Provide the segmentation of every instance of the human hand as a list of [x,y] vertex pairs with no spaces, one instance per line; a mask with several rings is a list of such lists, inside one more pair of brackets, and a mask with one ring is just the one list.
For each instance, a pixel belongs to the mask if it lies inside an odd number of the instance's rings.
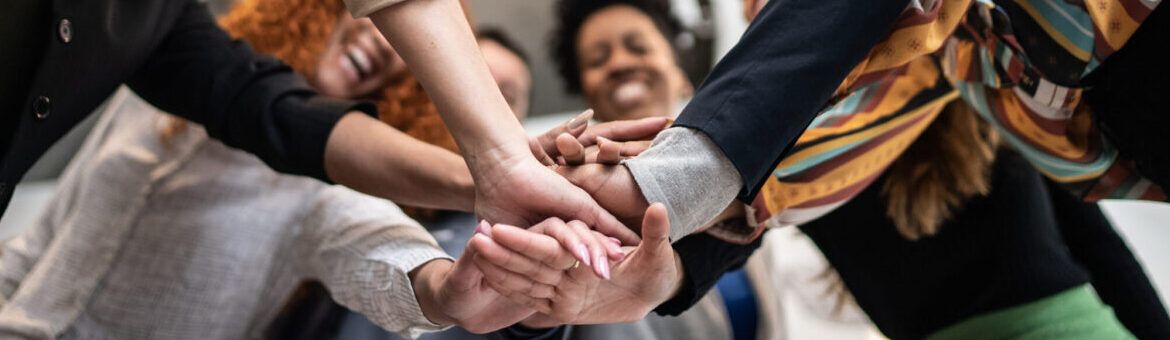
[[617,121],[591,125],[587,125],[594,111],[587,110],[565,123],[538,136],[529,138],[530,147],[535,156],[544,165],[567,164],[580,164],[577,158],[596,160],[601,147],[608,145],[615,148],[608,156],[612,154],[627,157],[632,157],[649,147],[651,139],[670,124],[669,118],[653,117],[634,120]]
[[568,323],[582,324],[628,322],[640,320],[654,308],[674,295],[681,285],[683,276],[682,264],[668,240],[670,226],[665,207],[656,203],[646,211],[642,226],[643,242],[613,267],[612,280],[601,280],[584,268],[568,268],[564,262],[571,256],[561,244],[571,227],[567,224],[548,224],[528,230],[498,224],[492,228],[491,238],[478,237],[472,241],[471,247],[476,249],[475,263],[482,271],[487,284],[514,301],[536,310],[539,314],[525,321],[525,326],[541,328]]
[[643,216],[649,205],[629,170],[622,165],[587,164],[579,166],[562,166],[556,168],[556,172],[566,178],[569,182],[585,191],[602,207],[630,228],[636,228],[642,224]]
[[[515,323],[531,315],[535,311],[523,305],[516,304],[485,284],[482,274],[472,262],[477,252],[469,244],[462,257],[453,263],[445,260],[439,260],[428,262],[410,273],[412,284],[421,309],[426,317],[434,323],[442,325],[457,325],[473,333],[481,334],[497,330]],[[487,228],[485,223],[482,228]]]

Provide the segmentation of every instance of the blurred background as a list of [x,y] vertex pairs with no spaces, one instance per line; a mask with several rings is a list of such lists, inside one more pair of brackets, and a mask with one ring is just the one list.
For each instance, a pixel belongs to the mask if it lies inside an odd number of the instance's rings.
[[[525,123],[530,131],[542,131],[565,120],[586,108],[582,99],[565,91],[546,47],[553,24],[554,0],[468,0],[477,26],[489,25],[500,28],[516,40],[529,57],[533,81],[530,113]],[[673,11],[688,31],[674,42],[684,51],[680,61],[694,84],[699,84],[707,71],[734,43],[745,28],[740,1],[694,0],[673,0]],[[1107,201],[1103,203],[1107,213],[1135,250],[1165,300],[1170,287],[1170,251],[1170,204],[1129,201]],[[18,233],[40,214],[43,206],[52,198],[56,179],[74,154],[98,116],[93,114],[89,120],[60,141],[29,173],[17,188],[10,207],[0,222],[0,239],[7,239]],[[792,305],[785,309],[795,311],[789,323],[808,336],[796,338],[854,338],[819,326],[814,318],[801,318],[800,306]],[[216,11],[221,13],[230,7],[230,0],[213,0],[208,3]],[[797,265],[805,259],[793,256],[785,259],[790,265]],[[778,249],[776,256],[784,256],[784,249]],[[796,299],[786,299],[787,303],[795,303]]]

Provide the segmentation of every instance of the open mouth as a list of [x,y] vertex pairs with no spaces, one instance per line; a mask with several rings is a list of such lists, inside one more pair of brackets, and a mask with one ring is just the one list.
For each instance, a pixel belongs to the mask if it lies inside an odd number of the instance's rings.
[[359,79],[364,79],[372,72],[372,64],[366,54],[359,49],[350,47],[344,55],[356,72],[358,73]]
[[646,82],[638,80],[631,80],[618,85],[611,94],[611,99],[618,107],[627,108],[637,105],[645,101],[649,95],[650,91],[649,87]]

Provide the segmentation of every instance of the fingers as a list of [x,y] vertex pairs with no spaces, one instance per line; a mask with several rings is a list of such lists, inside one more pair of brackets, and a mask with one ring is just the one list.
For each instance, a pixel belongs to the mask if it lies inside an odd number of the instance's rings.
[[669,239],[670,225],[667,211],[664,205],[660,203],[654,203],[649,206],[643,219],[642,230],[643,243],[639,245],[639,249],[644,251],[651,255],[656,255],[661,252],[672,251],[670,245]]
[[598,136],[617,141],[647,140],[651,139],[670,124],[670,120],[663,117],[649,117],[635,120],[614,121],[595,125],[588,128],[578,137],[581,143],[588,146],[595,144]]
[[546,297],[534,297],[533,294],[551,297],[555,292],[552,286],[544,285],[531,280],[502,268],[477,255],[473,260],[478,268],[484,273],[485,282],[488,286],[513,302],[526,306],[542,313],[552,313],[551,301]]
[[639,155],[646,150],[649,149],[652,144],[652,141],[631,141],[629,142],[622,142],[621,145],[620,155],[623,157],[634,157]]
[[457,292],[466,292],[475,288],[483,278],[482,272],[474,265],[473,259],[478,253],[477,249],[472,246],[472,240],[469,240],[465,248],[463,255],[457,259],[448,279],[452,289]]
[[597,163],[613,165],[618,164],[623,159],[621,152],[623,147],[621,143],[611,141],[603,137],[597,137],[598,145],[598,150],[596,158]]
[[[579,260],[583,264],[589,260],[588,249],[576,255],[562,247],[561,242],[554,238],[534,231],[542,231],[552,224],[548,222],[557,219],[550,219],[533,227],[534,232],[507,225],[497,225],[492,228],[491,240],[496,244],[502,246],[504,250],[518,254],[533,260],[547,267],[558,271],[562,271],[571,267]],[[564,229],[568,228],[561,222],[559,228]],[[506,265],[501,262],[496,262],[497,265]]]
[[[510,249],[505,245],[499,243],[483,234],[485,241],[481,240],[476,243],[477,256],[500,267],[505,268],[510,272],[522,275],[531,280],[550,285],[559,284],[562,278],[564,269],[569,268],[576,260],[566,254],[565,256],[557,256],[561,254],[548,254],[538,251],[530,253],[524,250]],[[522,247],[528,247],[529,249],[548,248],[548,245],[532,247],[532,242],[540,242],[539,238],[549,239],[546,243],[551,243],[557,253],[564,253],[556,241],[550,239],[546,236],[522,230],[514,227],[508,231],[516,230],[528,234],[519,239]],[[550,258],[552,262],[559,262],[561,263],[545,264],[539,261],[541,257]],[[493,231],[494,237],[499,237],[497,231]],[[532,235],[538,238],[527,237]],[[559,265],[557,268],[551,265]]]
[[563,158],[566,165],[579,165],[584,163],[585,159],[585,147],[574,137],[568,134],[562,134],[557,137],[555,142],[559,155]]
[[[532,148],[534,155],[544,163],[543,157],[547,157],[550,161],[560,155],[557,149],[556,140],[561,134],[568,134],[575,138],[583,134],[587,129],[588,123],[593,114],[593,110],[589,109],[566,122],[536,137],[530,138],[530,147]],[[544,165],[552,165],[551,163]]]
[[[544,166],[549,166],[556,165],[556,163],[544,148],[541,141],[541,137],[530,137],[529,140],[529,144],[531,151],[536,159]],[[553,147],[555,149],[555,141]]]
[[592,230],[586,225],[579,221],[571,221],[566,226],[584,242],[588,244],[591,267],[592,267],[595,274],[604,279],[610,279],[610,267],[607,253],[609,240],[602,238],[598,238]]

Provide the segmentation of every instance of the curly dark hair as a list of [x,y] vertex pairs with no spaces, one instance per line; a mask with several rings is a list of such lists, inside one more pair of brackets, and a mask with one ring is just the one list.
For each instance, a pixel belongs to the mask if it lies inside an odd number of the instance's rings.
[[674,49],[674,38],[682,32],[682,26],[672,14],[669,0],[559,0],[556,6],[556,15],[558,23],[550,38],[551,54],[564,81],[566,91],[576,94],[582,93],[580,74],[575,46],[582,25],[594,13],[614,5],[629,5],[639,10],[648,16]]
[[493,26],[479,26],[476,31],[476,39],[482,41],[493,41],[516,55],[526,66],[530,64],[530,60],[527,54],[514,39],[501,28]]

